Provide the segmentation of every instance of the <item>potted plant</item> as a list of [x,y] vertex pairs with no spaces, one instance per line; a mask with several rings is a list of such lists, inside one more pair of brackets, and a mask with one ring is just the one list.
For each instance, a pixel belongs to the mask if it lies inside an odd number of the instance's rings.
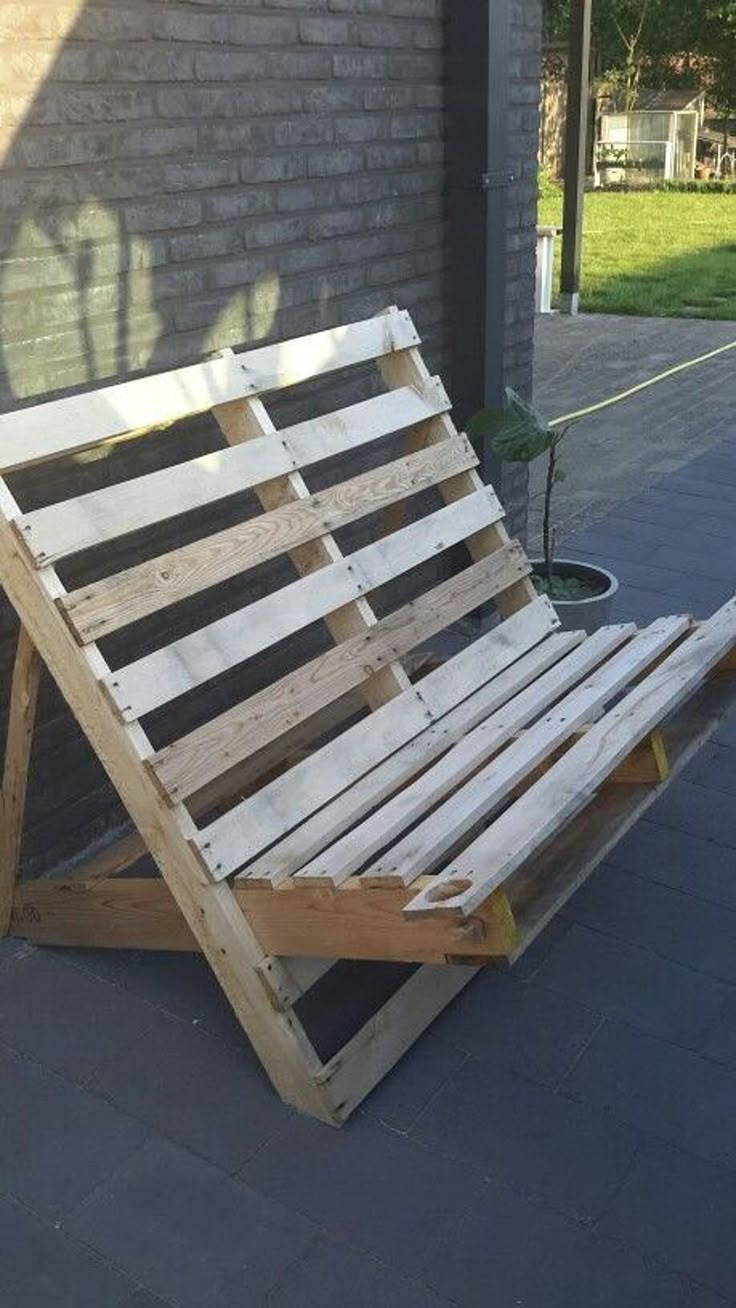
[[618,588],[618,580],[605,569],[568,558],[557,558],[555,554],[556,530],[552,523],[552,505],[554,486],[566,476],[559,462],[560,447],[572,424],[558,428],[550,423],[532,406],[511,389],[506,388],[504,408],[479,410],[468,423],[468,437],[477,449],[488,439],[496,455],[503,461],[528,463],[545,454],[547,458],[543,520],[543,558],[532,562],[532,580],[539,593],[548,595],[557,610],[563,629],[594,631],[608,622],[613,597]]

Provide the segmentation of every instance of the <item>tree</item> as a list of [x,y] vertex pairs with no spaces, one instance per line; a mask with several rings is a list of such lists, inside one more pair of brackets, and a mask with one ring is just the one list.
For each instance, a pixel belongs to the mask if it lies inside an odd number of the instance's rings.
[[[710,101],[720,114],[727,116],[736,108],[736,0],[593,0],[593,42],[603,78],[610,89],[621,97],[624,108],[630,108],[643,81],[652,86],[688,86],[705,89]],[[545,40],[566,41],[569,32],[570,0],[544,0]]]

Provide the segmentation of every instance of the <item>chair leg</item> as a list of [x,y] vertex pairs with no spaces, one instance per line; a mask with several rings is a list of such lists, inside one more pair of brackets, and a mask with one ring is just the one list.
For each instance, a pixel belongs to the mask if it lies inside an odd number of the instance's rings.
[[17,647],[11,689],[3,778],[0,805],[0,936],[5,936],[8,932],[18,871],[36,707],[42,662],[25,628],[21,626]]

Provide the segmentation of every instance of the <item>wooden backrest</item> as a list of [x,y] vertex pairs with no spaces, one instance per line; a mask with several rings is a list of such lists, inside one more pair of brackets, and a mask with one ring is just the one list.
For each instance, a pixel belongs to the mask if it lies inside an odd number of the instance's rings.
[[[206,789],[356,690],[374,710],[402,696],[402,711],[419,700],[401,661],[413,648],[492,598],[506,617],[534,599],[526,556],[504,531],[500,502],[476,474],[477,457],[448,416],[450,404],[440,380],[430,376],[417,350],[418,336],[408,313],[393,309],[365,322],[119,385],[0,417],[0,471],[7,476],[40,462],[150,432],[196,413],[212,412],[228,444],[219,450],[24,513],[0,479],[0,503],[88,659],[92,658],[115,714],[140,732],[141,754],[171,803],[191,801],[195,809]],[[202,624],[195,615],[190,631],[137,654],[135,623],[202,595],[283,555],[288,556],[299,575],[244,606],[231,597],[227,611]],[[387,392],[277,430],[260,396],[375,360]],[[220,680],[231,696],[207,720],[154,746],[146,740],[147,715]],[[465,541],[471,556],[464,570],[428,584],[378,618],[369,597],[399,577],[422,576],[422,565]],[[198,525],[194,537],[122,569],[109,571],[110,544],[170,521],[185,526],[191,514]],[[250,693],[247,679],[227,675],[285,643],[293,644],[295,665]],[[216,531],[203,510],[235,502],[246,493],[256,496],[261,511]],[[385,520],[369,542],[345,555],[333,533],[382,512]],[[334,643],[307,661],[299,660],[296,635],[323,620]],[[313,492],[305,479],[336,456],[361,459],[361,471],[344,473]],[[111,668],[96,643],[125,630],[125,657]],[[83,556],[86,581],[67,590],[55,569]],[[422,493],[429,490],[439,505],[416,517]],[[385,439],[400,433],[402,446],[386,460]],[[95,552],[105,545],[103,575],[95,574]],[[412,520],[401,517],[408,502]]]

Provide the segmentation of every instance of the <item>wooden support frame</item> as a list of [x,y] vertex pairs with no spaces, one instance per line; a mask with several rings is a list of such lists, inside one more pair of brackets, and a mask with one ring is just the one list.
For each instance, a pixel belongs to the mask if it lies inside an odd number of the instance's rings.
[[11,687],[2,787],[0,794],[0,936],[7,934],[12,909],[16,880],[18,874],[33,733],[42,662],[25,627],[21,625],[19,633]]
[[[229,353],[201,368],[122,386],[0,420],[0,472],[23,466],[23,423],[28,422],[28,463],[145,431],[148,404],[157,422],[210,408],[231,448],[218,459],[178,464],[166,501],[182,513],[232,493],[224,468],[243,467],[264,513],[257,526],[226,531],[213,555],[196,543],[136,568],[134,603],[125,617],[105,596],[124,596],[130,577],[122,574],[68,594],[52,561],[165,517],[158,475],[25,515],[0,477],[0,581],[23,623],[15,665],[2,795],[0,926],[38,942],[202,951],[277,1089],[288,1104],[338,1125],[483,963],[514,958],[565,895],[659,791],[707,726],[694,709],[669,760],[655,706],[677,708],[680,698],[660,691],[670,660],[692,694],[702,673],[720,670],[693,704],[723,702],[731,695],[736,603],[695,633],[688,618],[664,619],[642,632],[621,624],[588,639],[553,634],[557,622],[549,602],[535,597],[526,557],[504,528],[500,507],[475,470],[476,458],[448,415],[449,400],[423,363],[409,315],[392,309],[365,324],[240,356]],[[67,878],[15,885],[41,660],[46,664],[112,780],[137,829]],[[449,906],[447,857],[462,864],[493,839],[493,805],[524,805],[537,786],[569,776],[569,759],[607,728],[607,704],[634,683],[623,706],[655,692],[643,730],[616,727],[610,768],[599,768],[601,789],[563,831],[551,821],[530,847],[534,857],[485,892],[481,869],[467,912]],[[252,612],[270,615],[261,633],[248,632],[249,608],[226,616],[228,645],[218,621],[138,660],[140,672],[167,667],[167,691],[136,686],[136,662],[113,671],[93,638],[187,598],[282,552],[296,567],[299,616],[285,622],[276,601]],[[149,711],[238,665],[240,633],[255,653],[319,617],[335,646],[169,744],[154,746],[140,719]],[[323,1063],[294,1006],[339,958],[412,962],[417,970],[335,1056]],[[311,376],[308,358],[317,350],[317,373],[374,360],[388,395],[314,421],[316,448],[310,446],[310,423],[276,431],[260,394]],[[506,622],[415,685],[403,661],[423,639],[492,597]],[[389,468],[333,487],[323,497],[310,491],[301,467],[405,429],[409,447]],[[474,559],[469,568],[379,618],[371,598],[380,586],[463,539]],[[356,822],[372,823],[375,853],[391,804],[391,850],[452,806],[460,809],[408,870],[360,866]],[[370,512],[386,509],[377,541],[345,555],[332,530],[361,516],[357,495],[370,486]],[[446,506],[430,516],[433,527],[402,526],[401,501],[426,486],[436,486]],[[190,772],[169,764],[205,732],[209,754]],[[147,852],[162,877],[120,875]],[[267,867],[282,838],[290,852],[277,877]],[[308,861],[331,850],[331,881]],[[339,866],[339,834],[354,840],[349,863]],[[323,741],[314,760],[303,754],[318,737]],[[366,717],[343,727],[359,704]],[[198,499],[202,470],[212,476]],[[167,569],[177,574],[167,595]],[[158,593],[145,594],[149,575]]]

